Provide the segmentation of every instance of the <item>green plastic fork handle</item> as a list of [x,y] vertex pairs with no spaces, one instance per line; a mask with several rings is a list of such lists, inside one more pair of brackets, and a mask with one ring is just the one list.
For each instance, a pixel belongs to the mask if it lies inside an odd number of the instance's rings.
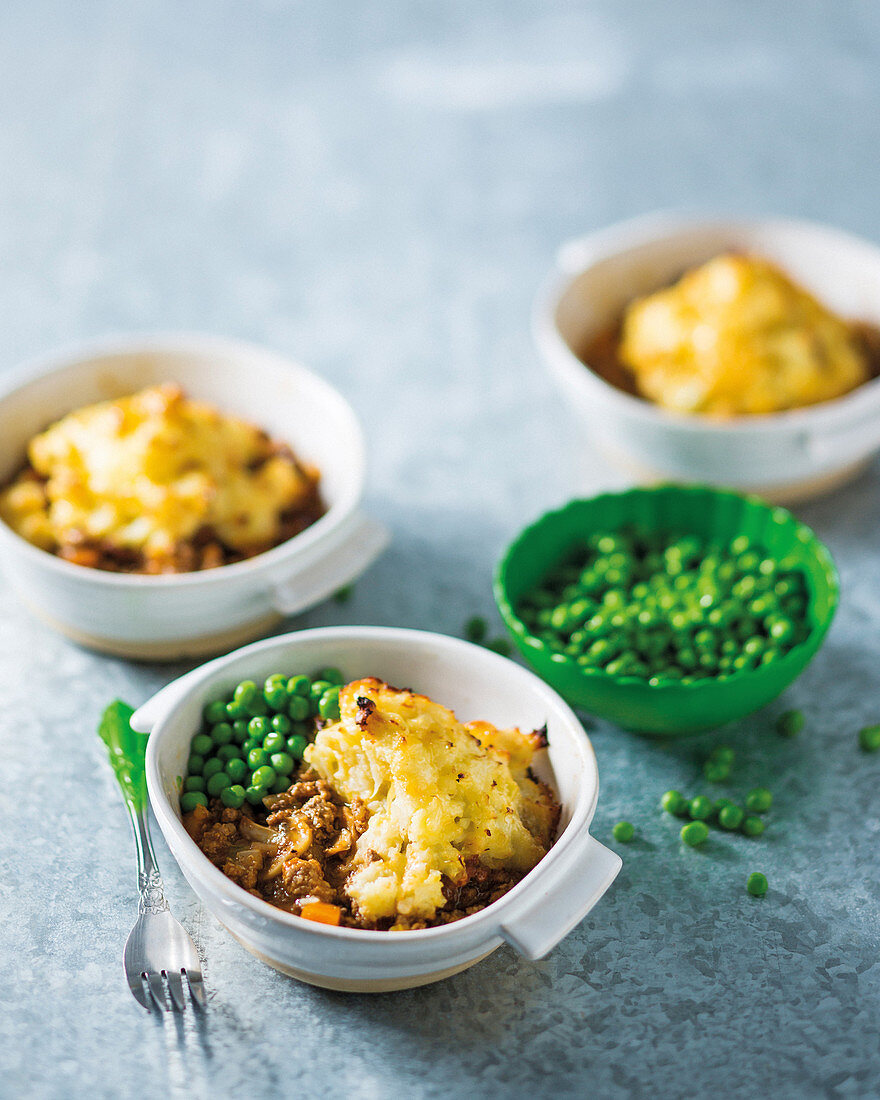
[[136,813],[142,812],[147,806],[147,795],[144,759],[148,735],[135,732],[129,723],[134,709],[120,700],[115,700],[103,712],[98,729],[98,735],[107,747],[109,760],[117,779],[126,805]]

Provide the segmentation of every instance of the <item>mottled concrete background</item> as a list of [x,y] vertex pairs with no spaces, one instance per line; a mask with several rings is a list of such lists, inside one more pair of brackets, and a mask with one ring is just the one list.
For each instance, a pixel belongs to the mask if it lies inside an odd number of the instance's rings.
[[[652,0],[286,3],[281,0],[5,0],[0,15],[0,370],[63,342],[118,330],[201,329],[260,341],[299,357],[344,389],[370,429],[370,509],[394,528],[394,546],[360,584],[351,605],[319,608],[302,621],[398,624],[457,633],[471,612],[491,613],[490,566],[520,524],[576,491],[582,463],[529,340],[529,303],[559,241],[613,220],[668,205],[811,216],[880,238],[880,9],[864,2]],[[680,851],[675,824],[655,811],[665,787],[695,789],[709,738],[668,751],[597,723],[592,733],[604,782],[594,830],[603,841],[622,815],[640,830],[611,894],[547,961],[530,966],[505,948],[482,965],[437,987],[375,999],[329,994],[283,979],[251,958],[198,906],[164,846],[156,840],[173,907],[200,943],[213,1002],[203,1034],[155,1022],[136,1005],[122,981],[120,950],[134,916],[132,850],[125,817],[93,731],[100,706],[117,693],[138,703],[172,674],[80,652],[32,620],[4,588],[0,602],[2,850],[0,854],[0,1094],[11,1097],[343,1096],[362,1097],[677,1096],[874,1097],[880,1094],[880,968],[877,964],[880,760],[859,755],[854,731],[880,717],[877,470],[834,498],[802,510],[840,559],[844,605],[821,657],[781,703],[723,736],[741,745],[740,789],[770,777],[778,800],[764,841],[713,837],[711,852]],[[798,742],[781,742],[770,730],[775,712],[790,704],[805,708],[809,727]],[[763,902],[746,896],[744,878],[760,867],[772,883]]]

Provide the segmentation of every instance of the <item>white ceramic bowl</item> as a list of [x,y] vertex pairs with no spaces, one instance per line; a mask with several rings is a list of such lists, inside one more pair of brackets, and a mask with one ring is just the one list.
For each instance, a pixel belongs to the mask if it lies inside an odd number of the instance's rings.
[[386,530],[360,512],[364,480],[364,446],[361,430],[352,410],[338,392],[306,369],[269,350],[229,340],[202,336],[172,335],[128,338],[57,353],[24,368],[0,395],[0,484],[19,470],[31,437],[74,408],[131,393],[146,385],[178,381],[190,395],[254,422],[321,470],[321,489],[329,509],[316,523],[278,547],[245,561],[202,572],[154,576],[118,574],[74,565],[33,546],[0,521],[0,563],[12,586],[38,615],[81,644],[122,656],[166,660],[218,652],[258,636],[281,619],[315,604],[358,576],[388,543]]
[[[594,906],[620,870],[621,859],[588,835],[598,793],[597,765],[591,744],[570,708],[533,673],[485,649],[437,634],[377,627],[313,629],[256,643],[195,670],[165,688],[137,711],[131,725],[150,734],[145,762],[151,805],[167,843],[191,886],[207,907],[249,951],[275,968],[310,983],[336,989],[377,992],[426,984],[467,968],[506,942],[530,960],[545,956]],[[563,806],[559,837],[547,856],[503,898],[476,914],[446,926],[405,932],[383,932],[323,926],[286,913],[239,888],[208,860],[189,837],[179,819],[178,777],[184,774],[192,736],[199,727],[203,706],[244,678],[260,680],[273,672],[309,671],[325,665],[338,666],[349,679],[373,675],[424,693],[455,710],[461,720],[485,719],[500,725],[532,729],[547,724],[549,749],[536,763],[536,772],[553,785]]]
[[873,380],[841,398],[789,412],[722,421],[670,412],[616,389],[583,364],[579,356],[591,336],[617,319],[628,301],[670,283],[685,270],[729,249],[753,252],[775,262],[826,305],[845,318],[880,324],[880,248],[832,228],[800,221],[699,219],[675,215],[658,215],[621,224],[566,244],[559,252],[556,267],[536,301],[533,333],[544,361],[590,439],[614,463],[641,480],[667,479],[721,485],[789,501],[822,492],[854,475],[880,447],[880,380]]

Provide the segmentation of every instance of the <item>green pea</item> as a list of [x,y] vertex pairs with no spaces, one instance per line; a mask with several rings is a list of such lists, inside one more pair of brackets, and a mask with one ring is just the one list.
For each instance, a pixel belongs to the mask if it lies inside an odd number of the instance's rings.
[[193,776],[202,774],[205,762],[204,756],[197,754],[191,754],[188,760],[187,769],[188,775]]
[[759,656],[764,650],[766,646],[764,639],[758,636],[751,636],[743,642],[742,652],[750,656]]
[[181,795],[180,800],[180,807],[182,812],[187,813],[192,812],[198,806],[208,807],[208,799],[204,793],[199,791],[190,791]]
[[184,782],[184,791],[188,792],[193,791],[204,791],[205,787],[205,781],[203,776],[199,775],[189,775]]
[[634,826],[629,821],[620,821],[613,826],[612,833],[615,840],[622,843],[627,843],[631,842],[635,834]]
[[724,745],[720,745],[713,749],[710,755],[710,760],[726,763],[731,766],[735,759],[736,754],[734,749],[730,746]]
[[735,830],[739,828],[743,820],[744,816],[743,810],[738,806],[734,804],[722,806],[718,814],[718,820],[721,827],[727,830]]
[[206,760],[203,768],[202,773],[206,780],[210,779],[214,775],[223,770],[223,762],[215,756],[213,756]]
[[287,677],[279,674],[274,674],[266,679],[263,688],[263,697],[269,708],[276,711],[280,711],[286,709],[288,701],[287,688]]
[[214,744],[210,736],[206,734],[199,734],[192,738],[191,747],[191,753],[196,755],[207,756],[213,751]]
[[292,723],[289,717],[285,714],[275,714],[272,718],[270,723],[273,730],[285,736],[289,735],[292,729]]
[[291,755],[285,752],[274,752],[270,757],[269,764],[279,776],[288,776],[294,771],[295,763]]
[[255,786],[269,787],[274,783],[277,777],[276,773],[272,767],[267,765],[263,765],[255,769],[252,776],[252,784]]
[[663,809],[669,813],[680,817],[687,816],[688,813],[689,801],[680,791],[672,789],[665,792],[661,799],[661,805]]
[[230,779],[227,773],[223,770],[211,775],[207,781],[206,788],[208,795],[216,797],[226,787],[230,785]]
[[311,680],[308,676],[302,675],[295,675],[290,677],[287,683],[287,691],[289,696],[308,696],[311,688]]
[[339,687],[335,686],[330,688],[321,695],[318,706],[320,716],[326,720],[331,721],[338,721],[340,717],[339,694]]
[[279,794],[284,792],[289,789],[290,784],[290,780],[289,776],[278,776],[274,783],[270,787],[270,793],[275,794]]
[[729,777],[731,769],[731,765],[721,760],[708,760],[704,765],[704,775],[709,782],[718,783],[722,783]]
[[226,722],[221,722],[214,726],[211,730],[210,736],[215,746],[219,746],[228,745],[233,739],[234,735],[232,726]]
[[226,720],[234,723],[237,720],[248,717],[248,710],[246,705],[233,699],[226,706]]
[[765,875],[760,872],[753,872],[748,877],[746,884],[746,888],[749,894],[755,897],[763,897],[767,893],[769,884]]
[[286,745],[286,739],[284,735],[273,730],[268,733],[262,744],[264,751],[270,754],[279,751],[283,751]]
[[267,793],[265,787],[252,784],[245,789],[245,798],[250,805],[256,806],[261,804]]
[[860,730],[858,737],[860,747],[864,752],[869,753],[877,752],[880,748],[880,725],[869,725]]
[[297,761],[302,760],[308,744],[307,738],[301,734],[295,734],[288,738],[286,744],[287,752]]
[[235,688],[233,692],[233,700],[239,707],[246,707],[255,699],[258,690],[255,682],[251,680],[246,680],[239,683]]
[[258,739],[249,737],[241,747],[241,756],[246,759],[252,750],[262,748],[262,742]]
[[226,702],[222,700],[216,700],[207,705],[204,711],[204,721],[207,726],[211,727],[226,720]]
[[771,807],[773,799],[772,793],[766,788],[759,787],[750,790],[746,796],[745,802],[746,808],[750,813],[766,813]]
[[256,716],[251,718],[248,724],[248,734],[250,738],[260,741],[264,738],[269,731],[270,727],[268,719],[264,716]]
[[245,788],[238,784],[225,787],[220,793],[220,799],[224,806],[231,808],[238,808],[242,806],[245,800],[246,795]]
[[[486,619],[480,616],[473,616],[465,623],[464,632],[466,639],[471,642],[477,644],[481,643],[486,636],[488,629],[488,625]],[[332,678],[325,675],[328,670],[323,670],[318,673],[319,678],[330,681]]]
[[744,817],[741,826],[741,830],[746,836],[755,837],[762,835],[765,829],[764,821],[758,816],[752,815],[748,815]]
[[230,744],[220,746],[216,753],[217,758],[225,764],[227,761],[238,757],[241,750],[241,746]]
[[246,741],[249,735],[248,731],[249,721],[245,719],[237,719],[232,724],[234,739],[237,743],[242,744]]
[[259,694],[252,699],[245,708],[247,716],[252,717],[266,717],[269,713],[269,709],[263,696]]
[[680,832],[681,841],[689,846],[694,847],[703,844],[708,837],[709,833],[708,827],[704,822],[699,820],[695,820],[683,826]]
[[301,721],[309,716],[311,712],[310,699],[299,695],[294,695],[289,699],[288,710],[288,714],[291,719],[295,721]]
[[775,641],[781,644],[786,644],[794,638],[795,632],[794,626],[789,619],[780,618],[773,622],[769,629],[770,636]]
[[700,795],[691,799],[688,806],[688,813],[693,820],[703,821],[708,819],[712,814],[714,806],[713,801],[706,796]]
[[244,760],[238,757],[227,760],[224,769],[232,782],[237,783],[244,779],[249,772],[248,766]]
[[796,736],[803,730],[805,723],[805,718],[803,712],[799,710],[790,710],[782,714],[777,718],[776,725],[776,729],[780,736],[791,738]]
[[255,771],[261,767],[268,763],[268,753],[261,747],[252,749],[248,754],[247,761],[251,769]]

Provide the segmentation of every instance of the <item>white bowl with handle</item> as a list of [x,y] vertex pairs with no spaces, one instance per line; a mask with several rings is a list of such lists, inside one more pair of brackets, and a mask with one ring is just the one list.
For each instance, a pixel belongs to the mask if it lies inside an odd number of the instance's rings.
[[282,619],[316,604],[356,578],[388,544],[387,531],[361,511],[365,471],[364,442],[357,418],[341,395],[318,376],[271,350],[231,340],[201,335],[160,335],[116,339],[53,354],[25,367],[0,392],[0,484],[9,481],[24,464],[29,439],[75,408],[133,393],[143,387],[170,381],[179,383],[188,395],[256,424],[319,469],[327,513],[307,529],[269,551],[243,561],[205,571],[155,576],[114,573],[76,565],[32,545],[0,521],[0,564],[11,585],[35,613],[81,644],[117,655],[141,659],[170,660],[219,652],[254,638]]
[[[206,906],[249,951],[276,969],[307,982],[334,989],[375,993],[427,984],[466,969],[506,942],[527,959],[541,959],[584,918],[606,891],[621,867],[621,859],[588,833],[598,797],[598,774],[593,748],[573,712],[560,697],[530,671],[483,648],[438,634],[381,627],[337,627],[307,630],[259,642],[196,669],[166,687],[135,712],[132,727],[150,734],[146,758],[147,783],[152,807],[166,841],[191,886]],[[203,707],[246,677],[259,681],[275,672],[307,674],[322,666],[338,666],[347,680],[374,675],[393,684],[404,685],[452,708],[462,721],[481,720],[528,730],[546,725],[549,747],[536,758],[535,773],[553,786],[563,807],[557,841],[537,866],[497,902],[452,924],[421,930],[385,932],[321,925],[282,911],[236,885],[205,857],[183,828],[179,810],[179,777],[185,774],[191,739],[199,729]]]
[[590,441],[616,465],[640,481],[669,480],[715,484],[789,501],[824,492],[855,475],[880,448],[880,379],[871,380],[839,398],[789,412],[722,419],[671,412],[616,388],[591,369],[581,358],[591,337],[616,321],[629,301],[669,284],[685,271],[729,249],[753,253],[774,262],[843,319],[880,325],[880,248],[845,232],[810,222],[772,219],[741,220],[661,214],[629,221],[567,243],[558,252],[555,268],[537,297],[533,320],[534,337],[542,358]]

